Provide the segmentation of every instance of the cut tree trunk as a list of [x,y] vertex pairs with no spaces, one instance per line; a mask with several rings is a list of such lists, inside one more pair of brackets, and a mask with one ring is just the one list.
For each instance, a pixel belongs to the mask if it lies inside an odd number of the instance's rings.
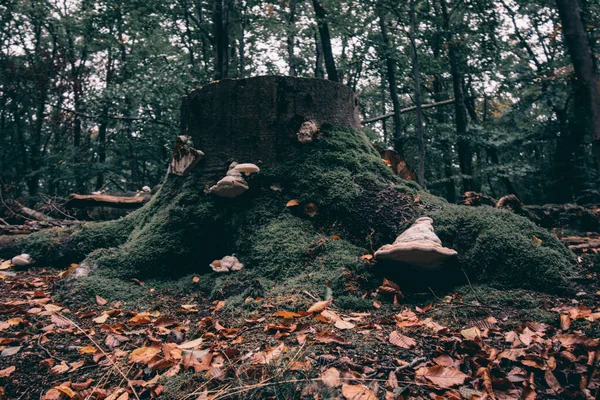
[[[548,232],[511,213],[486,207],[475,208],[447,204],[394,175],[360,129],[357,98],[348,87],[326,80],[271,76],[217,82],[196,90],[185,98],[182,108],[182,143],[205,154],[186,176],[168,173],[160,189],[144,207],[118,220],[34,233],[23,238],[0,236],[0,257],[8,258],[25,251],[41,264],[65,267],[77,261],[78,265],[69,275],[73,278],[67,287],[70,299],[92,293],[108,299],[122,299],[123,293],[140,289],[129,280],[172,279],[188,274],[202,275],[197,286],[202,295],[214,299],[234,296],[239,299],[298,293],[308,288],[312,293],[328,288],[336,295],[365,295],[385,277],[402,277],[402,282],[428,285],[437,278],[441,284],[460,283],[466,273],[471,280],[548,289],[564,285],[564,270],[574,259],[572,253]],[[422,276],[410,281],[406,265],[373,264],[366,255],[392,241],[421,214],[433,218],[436,232],[444,245],[458,251],[458,257],[438,276]],[[223,198],[208,189],[226,177],[248,189],[236,198]],[[217,276],[208,265],[233,254],[245,267],[241,271]],[[250,176],[242,176],[229,169],[231,162],[256,164],[261,171]],[[543,241],[541,246],[532,242],[533,235]]]

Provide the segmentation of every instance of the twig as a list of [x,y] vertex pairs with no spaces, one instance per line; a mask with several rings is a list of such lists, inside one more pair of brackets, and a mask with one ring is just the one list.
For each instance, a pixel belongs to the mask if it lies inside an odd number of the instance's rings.
[[66,361],[54,355],[48,350],[48,349],[41,344],[41,341],[43,337],[43,335],[40,335],[37,342],[38,346],[52,358],[62,363],[62,362]]
[[427,358],[425,357],[419,357],[414,359],[409,363],[395,368],[395,372],[401,371],[405,369],[412,368],[418,364],[427,360]]
[[306,290],[304,290],[301,292],[305,294],[315,301],[320,301],[322,300],[317,297],[316,297]]
[[129,378],[124,374],[120,368],[109,356],[97,343],[94,339],[77,324],[73,321],[60,313],[55,313],[59,316],[67,321],[71,324],[88,338],[94,345],[111,363],[119,373],[126,381],[128,385],[131,389],[133,393],[137,400],[141,400],[138,395]]

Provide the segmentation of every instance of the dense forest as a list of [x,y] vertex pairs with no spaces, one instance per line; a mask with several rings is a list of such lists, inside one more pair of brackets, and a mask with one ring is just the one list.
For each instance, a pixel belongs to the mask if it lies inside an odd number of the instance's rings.
[[349,1],[191,0],[30,1],[6,0],[0,4],[0,172],[2,195],[4,199],[25,198],[31,201],[93,191],[126,192],[161,183],[179,126],[181,99],[187,92],[216,80],[263,75],[283,75],[324,78],[346,84],[359,95],[362,121],[372,141],[383,149],[392,148],[405,157],[418,182],[432,192],[456,203],[465,191],[479,191],[496,198],[512,193],[528,204],[577,202],[585,205],[599,200],[598,185],[600,162],[600,90],[598,86],[598,56],[600,52],[600,3],[588,0],[529,1],[525,0],[413,0],[401,4],[388,0]]

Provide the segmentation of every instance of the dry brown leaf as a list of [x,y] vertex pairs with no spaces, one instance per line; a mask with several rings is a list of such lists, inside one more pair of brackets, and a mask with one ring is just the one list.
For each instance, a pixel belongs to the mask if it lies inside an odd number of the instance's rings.
[[360,258],[364,260],[371,260],[373,259],[373,255],[371,254],[364,254],[366,255],[362,255]]
[[553,391],[557,393],[561,393],[563,389],[561,385],[551,370],[546,370],[544,374],[545,380],[548,385]]
[[352,323],[347,321],[341,320],[336,321],[334,325],[337,328],[341,330],[353,329],[355,326],[356,325]]
[[570,316],[567,314],[563,313],[561,314],[560,315],[560,326],[562,330],[566,331],[570,329],[571,321]]
[[342,389],[342,393],[346,400],[377,400],[377,398],[372,391],[365,386],[361,385],[355,385],[343,384]]
[[340,385],[341,385],[340,374],[339,370],[338,370],[334,367],[330,367],[321,374],[320,378],[325,385],[329,387],[336,387]]
[[283,352],[285,347],[283,342],[275,348],[269,348],[265,350],[254,355],[252,359],[252,364],[268,364],[275,360],[279,358]]
[[105,344],[111,349],[115,349],[117,347],[122,343],[129,340],[126,336],[115,334],[108,334],[105,340]]
[[107,304],[108,302],[108,301],[100,296],[96,295],[95,298],[96,304],[100,306],[103,306]]
[[62,328],[63,329],[68,328],[72,326],[71,322],[61,316],[56,314],[52,314],[51,317],[51,322],[55,324],[58,328]]
[[329,301],[320,301],[315,303],[306,311],[309,313],[319,313],[326,309],[329,305]]
[[60,385],[60,386],[55,387],[55,389],[64,394],[70,398],[74,398],[76,395],[76,393],[69,387],[64,385]]
[[10,376],[16,369],[16,367],[15,366],[11,366],[0,371],[0,378],[5,378]]
[[324,331],[322,332],[317,332],[315,335],[315,339],[320,342],[325,343],[336,343],[346,345],[350,343],[348,342],[347,342],[340,336],[332,332]]
[[422,377],[443,388],[450,388],[458,385],[462,385],[468,376],[457,369],[454,368],[437,365],[435,366],[425,367],[419,368],[416,372],[416,376]]
[[481,332],[478,327],[474,326],[472,327],[467,329],[461,330],[461,334],[465,339],[472,340],[476,339],[481,337]]
[[104,313],[102,315],[98,317],[93,319],[93,323],[94,322],[98,324],[104,324],[107,320],[109,317],[109,315]]
[[129,363],[133,363],[148,364],[153,357],[162,351],[158,348],[152,347],[142,347],[132,351],[129,357]]
[[413,339],[407,336],[401,334],[397,331],[392,331],[389,336],[389,342],[392,344],[405,349],[410,349],[416,346],[416,341]]
[[334,323],[341,320],[341,318],[334,312],[330,310],[323,310],[317,317],[318,320],[322,320],[318,317],[323,317],[324,321],[321,322],[332,322]]
[[185,342],[179,345],[179,348],[185,350],[189,349],[193,349],[198,346],[202,344],[203,340],[203,338],[198,338],[193,340]]
[[304,208],[304,213],[310,217],[312,218],[313,217],[317,214],[318,210],[318,206],[314,203],[312,202],[310,202],[306,204]]
[[4,260],[0,265],[0,270],[5,270],[9,269],[14,265],[11,262],[11,260]]

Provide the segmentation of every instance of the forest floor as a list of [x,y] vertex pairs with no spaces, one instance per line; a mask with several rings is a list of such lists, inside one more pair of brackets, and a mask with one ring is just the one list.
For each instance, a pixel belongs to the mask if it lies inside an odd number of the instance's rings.
[[210,302],[194,295],[180,296],[154,291],[153,302],[143,309],[121,302],[108,302],[97,295],[95,302],[68,309],[54,300],[67,271],[38,268],[16,272],[6,261],[0,268],[0,399],[131,399],[154,398],[177,399],[299,398],[390,399],[512,399],[556,398],[597,399],[600,392],[600,299],[599,270],[583,258],[572,293],[560,296],[515,290],[495,290],[485,286],[467,286],[441,296],[414,294],[395,304],[388,298],[376,298],[372,309],[359,312],[339,309],[334,302],[320,302],[304,294],[313,306],[305,312],[289,312],[285,299],[252,299],[256,307],[227,312],[226,301]]

